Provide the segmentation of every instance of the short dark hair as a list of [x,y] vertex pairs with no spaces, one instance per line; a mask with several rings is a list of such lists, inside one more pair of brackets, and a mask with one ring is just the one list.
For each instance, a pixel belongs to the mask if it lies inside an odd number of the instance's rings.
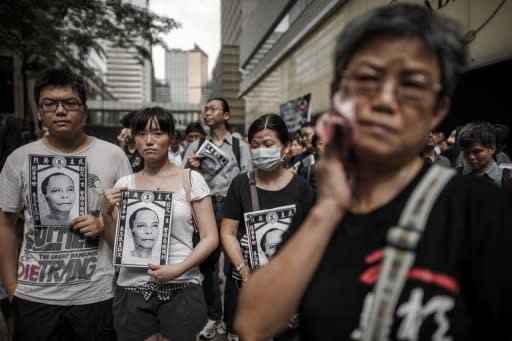
[[137,111],[130,111],[120,119],[120,122],[124,128],[130,128],[132,124],[133,119]]
[[136,112],[133,117],[131,125],[131,129],[134,135],[141,131],[145,129],[148,122],[152,119],[158,122],[161,131],[165,132],[170,136],[174,134],[175,128],[175,121],[172,114],[166,110],[160,107],[150,107],[148,108],[144,108]]
[[307,122],[303,122],[300,128],[300,129],[308,127],[312,127],[313,128],[315,127],[315,123],[312,121],[305,121]]
[[260,241],[260,246],[265,253],[267,250],[265,245],[266,245],[267,236],[270,232],[279,231],[282,233],[284,233],[284,231],[276,228],[272,228],[270,229],[264,233]]
[[34,90],[34,98],[37,104],[39,105],[40,96],[41,92],[44,88],[48,86],[61,87],[65,87],[69,86],[78,94],[83,105],[86,105],[87,97],[85,84],[83,80],[68,69],[64,68],[53,68],[45,71],[39,76],[35,83]]
[[474,143],[481,143],[485,147],[489,148],[496,145],[496,141],[495,126],[489,122],[483,121],[477,121],[475,122],[471,122],[467,124],[461,129],[458,139],[459,146],[463,149],[471,147]]
[[348,23],[338,37],[334,60],[335,68],[335,75],[334,82],[338,85],[351,58],[366,42],[378,37],[401,38],[417,38],[421,40],[425,48],[430,51],[437,57],[440,69],[442,87],[438,96],[452,95],[458,79],[466,60],[466,53],[462,37],[455,23],[451,20],[435,13],[424,6],[405,3],[398,3],[379,7],[370,10]]
[[503,124],[495,124],[496,145],[499,146],[504,146],[506,145],[510,135],[510,128],[507,126]]
[[197,122],[192,122],[188,124],[186,128],[185,133],[187,135],[192,132],[197,132],[203,135],[203,136],[206,135],[206,134],[200,122],[196,121]]
[[157,216],[157,220],[158,218],[158,214],[153,210],[147,207],[142,207],[140,208],[139,208],[132,213],[129,219],[129,226],[130,230],[133,230],[133,225],[135,220],[138,213],[142,211],[149,211],[153,213]]
[[300,134],[295,134],[291,140],[291,142],[295,141],[300,145],[305,148],[306,146],[307,148],[307,144],[304,136],[299,133]]
[[278,138],[283,145],[287,144],[290,140],[289,132],[283,120],[279,115],[275,114],[265,114],[256,119],[250,126],[248,132],[248,141],[251,142],[255,134],[260,131],[264,129],[268,129],[272,130],[276,132]]
[[42,181],[41,186],[41,190],[44,196],[45,195],[47,194],[47,190],[48,184],[51,178],[57,176],[62,175],[60,176],[65,176],[71,180],[74,183],[73,179],[68,175],[64,173],[60,172],[56,172],[58,173],[53,173],[48,176]]
[[213,100],[217,100],[222,102],[223,110],[223,112],[230,112],[230,107],[226,99],[222,97],[211,97],[213,98],[209,98],[206,103],[207,103]]

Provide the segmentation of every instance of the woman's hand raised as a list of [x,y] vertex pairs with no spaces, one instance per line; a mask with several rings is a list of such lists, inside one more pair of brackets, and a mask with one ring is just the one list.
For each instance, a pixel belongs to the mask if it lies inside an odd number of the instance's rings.
[[121,199],[121,192],[127,190],[126,186],[119,188],[115,188],[109,189],[104,192],[101,204],[101,210],[102,214],[113,214],[111,213],[115,210],[114,209],[119,203]]

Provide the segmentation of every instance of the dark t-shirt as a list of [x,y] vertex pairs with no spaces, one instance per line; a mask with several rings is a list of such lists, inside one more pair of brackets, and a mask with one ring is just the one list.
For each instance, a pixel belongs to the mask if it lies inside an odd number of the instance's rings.
[[[307,215],[313,203],[313,193],[308,183],[300,176],[294,175],[289,183],[283,188],[277,191],[269,191],[257,187],[257,191],[260,205],[260,209],[269,209],[292,204],[296,204],[296,212],[287,233],[293,233],[293,230],[300,225]],[[228,191],[223,207],[223,217],[239,220],[238,233],[238,239],[242,240],[246,232],[244,217],[244,213],[253,211],[250,191],[249,180],[247,174],[241,174],[234,178]],[[243,249],[244,257],[247,261],[248,253]]]
[[[512,244],[512,206],[509,193],[469,177],[457,176],[451,179],[435,203],[427,223],[423,238],[418,244],[416,258],[412,266],[396,307],[390,340],[485,340],[508,339],[512,337],[507,327],[512,318],[512,257],[508,251]],[[300,326],[303,340],[360,340],[362,327],[367,324],[362,314],[364,304],[371,304],[373,287],[377,280],[388,228],[396,224],[410,194],[430,166],[426,165],[408,187],[390,202],[367,214],[347,213],[332,238],[302,301]]]

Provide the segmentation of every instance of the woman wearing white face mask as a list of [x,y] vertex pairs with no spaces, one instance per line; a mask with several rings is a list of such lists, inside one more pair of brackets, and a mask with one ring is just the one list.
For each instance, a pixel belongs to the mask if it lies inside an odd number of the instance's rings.
[[[295,211],[290,218],[282,219],[278,210],[279,222],[270,221],[264,224],[268,229],[276,228],[287,233],[293,233],[294,227],[299,225],[306,216],[313,201],[313,192],[306,180],[284,167],[283,157],[289,149],[289,135],[285,124],[280,116],[273,114],[268,114],[260,117],[251,124],[248,135],[253,165],[255,169],[254,174],[256,193],[256,204],[251,195],[250,174],[242,174],[233,179],[224,203],[221,236],[224,251],[233,264],[232,275],[227,279],[225,293],[225,314],[228,331],[232,331],[232,323],[236,308],[238,289],[242,287],[250,276],[251,272],[256,265],[250,261],[244,214],[252,211],[276,209],[285,206],[291,206],[288,212]],[[259,265],[263,266],[268,260],[265,252],[269,246],[274,247],[267,238],[260,237],[256,249],[262,254]],[[256,239],[264,233],[255,233]],[[285,336],[278,340],[287,340]],[[269,217],[273,215],[265,214]]]

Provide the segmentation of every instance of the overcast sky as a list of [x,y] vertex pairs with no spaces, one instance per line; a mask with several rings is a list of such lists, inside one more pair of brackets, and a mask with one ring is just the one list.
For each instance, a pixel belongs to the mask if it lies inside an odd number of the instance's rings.
[[[195,42],[208,56],[208,77],[211,78],[211,72],[215,64],[216,59],[220,49],[220,0],[149,0],[149,6],[150,10],[159,14],[169,16],[182,24],[181,28],[173,30],[165,36],[165,40],[170,48],[193,49]],[[156,78],[164,80],[165,70],[164,62],[165,64],[164,50],[159,47],[153,47],[153,61]]]

